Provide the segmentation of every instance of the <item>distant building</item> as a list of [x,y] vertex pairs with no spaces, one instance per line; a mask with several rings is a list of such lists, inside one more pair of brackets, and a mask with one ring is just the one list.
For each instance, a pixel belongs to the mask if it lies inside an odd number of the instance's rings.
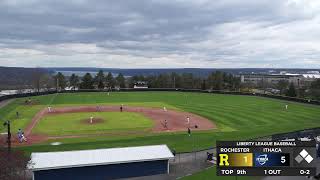
[[75,90],[76,90],[76,91],[80,89],[78,87],[70,86],[68,88],[67,86],[64,90],[68,91]]
[[136,81],[138,82],[134,83],[134,88],[137,89],[143,89],[148,88],[148,83],[145,81]]
[[303,75],[295,74],[242,74],[241,76],[240,74],[241,83],[247,83],[255,85],[257,85],[265,83],[272,84],[276,84],[280,82],[278,81],[284,80],[289,82],[290,83],[294,83],[295,86],[299,86],[299,87],[304,85],[303,82],[304,78]]

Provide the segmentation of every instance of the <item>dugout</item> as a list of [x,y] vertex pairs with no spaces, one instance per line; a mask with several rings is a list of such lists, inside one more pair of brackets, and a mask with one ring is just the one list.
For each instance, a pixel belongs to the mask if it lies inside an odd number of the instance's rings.
[[169,160],[175,157],[174,156],[166,145],[156,145],[152,146],[147,146],[103,149],[91,150],[74,151],[56,152],[32,153],[29,168],[33,174],[33,180],[68,180],[72,179],[83,180],[102,180],[146,176],[169,173]]

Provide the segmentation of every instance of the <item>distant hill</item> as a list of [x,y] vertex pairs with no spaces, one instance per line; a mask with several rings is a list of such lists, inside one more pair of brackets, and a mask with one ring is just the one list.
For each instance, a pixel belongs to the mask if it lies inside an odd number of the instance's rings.
[[26,88],[32,86],[35,75],[36,76],[39,74],[47,74],[54,73],[48,69],[38,68],[30,68],[10,67],[0,67],[0,90],[3,89],[7,89]]

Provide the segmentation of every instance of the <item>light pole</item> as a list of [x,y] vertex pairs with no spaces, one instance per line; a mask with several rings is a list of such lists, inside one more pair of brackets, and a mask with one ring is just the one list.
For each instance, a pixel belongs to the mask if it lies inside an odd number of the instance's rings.
[[8,153],[10,153],[11,149],[11,134],[10,125],[10,121],[9,120],[5,122],[4,123],[4,124],[2,125],[7,126],[7,137],[8,149]]

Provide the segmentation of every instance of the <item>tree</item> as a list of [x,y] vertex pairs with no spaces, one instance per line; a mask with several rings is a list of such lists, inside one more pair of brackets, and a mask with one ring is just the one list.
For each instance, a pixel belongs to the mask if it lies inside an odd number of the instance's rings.
[[83,89],[94,89],[94,81],[90,73],[86,73],[82,78],[82,83],[81,81],[80,88]]
[[64,75],[60,72],[58,72],[57,75],[54,76],[54,79],[56,84],[56,88],[58,91],[59,87],[61,89],[65,89],[67,83]]
[[99,89],[103,89],[105,86],[105,79],[104,74],[102,70],[100,70],[95,77],[94,81],[96,85],[98,88]]
[[194,80],[193,75],[192,73],[183,73],[181,79],[182,77],[182,88],[188,89],[192,89],[193,87]]
[[217,90],[221,90],[225,87],[223,86],[224,84],[224,77],[223,79],[224,74],[222,72],[218,71],[211,73],[208,78],[209,85],[211,89]]
[[9,153],[6,149],[2,148],[0,148],[0,179],[3,180],[25,180],[29,179],[26,173],[26,168],[28,165],[32,165],[30,162],[30,158],[24,155],[24,153],[20,151],[16,150]]
[[119,84],[120,88],[125,88],[126,87],[125,83],[125,79],[123,75],[122,75],[120,72],[116,78],[116,82],[118,86]]
[[286,94],[286,96],[292,97],[296,97],[297,96],[295,87],[293,83],[290,83],[289,89],[288,90]]
[[206,80],[202,80],[201,87],[202,90],[206,90]]
[[114,78],[111,72],[110,71],[106,77],[106,85],[107,87],[112,89],[113,88],[115,87],[115,83],[116,83]]
[[172,81],[172,88],[181,88],[182,87],[182,83],[181,76],[178,74],[174,72],[171,73],[171,78],[170,78]]
[[317,79],[317,80],[311,83],[311,89],[320,89],[320,79]]
[[281,95],[285,92],[283,91],[286,90],[288,88],[289,82],[285,80],[280,80],[277,85],[277,87],[280,91],[280,95]]
[[36,92],[40,92],[40,90],[42,86],[42,80],[41,82],[42,77],[46,75],[45,71],[43,69],[37,68],[33,71],[32,76],[32,81],[33,87],[38,91]]
[[157,77],[153,75],[148,75],[145,79],[145,81],[149,84],[147,85],[151,88],[156,88],[160,86],[158,86]]
[[71,86],[74,91],[75,89],[75,88],[79,86],[79,77],[77,75],[73,74],[70,76],[69,83],[70,81],[70,86]]
[[43,87],[46,90],[48,90],[52,88],[56,87],[56,83],[55,82],[54,77],[48,74],[43,74],[40,78],[40,82],[39,80],[42,89]]
[[320,100],[320,79],[317,79],[317,80],[311,83],[310,92],[311,97],[315,98],[316,99]]
[[158,83],[158,85],[162,88],[168,88],[169,87],[168,83],[169,85],[169,81],[170,77],[166,74],[160,74],[157,79]]

